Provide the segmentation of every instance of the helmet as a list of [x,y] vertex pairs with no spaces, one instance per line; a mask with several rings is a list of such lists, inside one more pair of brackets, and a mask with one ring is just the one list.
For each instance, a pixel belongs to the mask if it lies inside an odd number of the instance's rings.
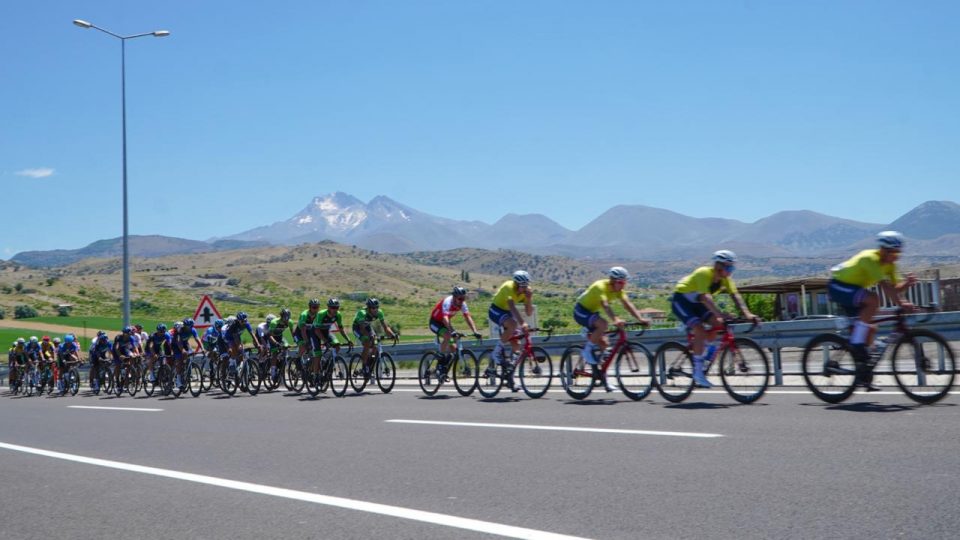
[[456,297],[463,297],[467,294],[467,290],[464,288],[459,286],[455,286],[452,291],[452,295]]
[[529,274],[525,271],[521,270],[518,270],[513,273],[513,281],[518,285],[528,285],[530,282],[530,278]]
[[55,344],[59,344],[61,341],[59,337],[55,337],[54,339],[53,337],[53,343]]
[[192,329],[195,323],[193,319],[188,317],[189,318],[185,318],[182,322],[184,324],[182,325]]
[[314,298],[309,301],[309,307],[312,308],[317,308],[319,307],[321,303],[319,299]]
[[[98,335],[97,340],[98,341],[106,341],[109,339],[106,333],[101,333],[103,334]],[[55,342],[57,341],[56,339]]]
[[71,334],[66,334],[64,338],[65,343],[67,343],[68,344],[73,342],[74,340],[74,336]]
[[124,334],[130,334],[133,332],[133,328],[131,326],[127,326],[122,329]]
[[282,308],[280,312],[280,316],[281,320],[286,320],[290,318],[291,317],[291,313],[290,309],[286,308]]
[[366,306],[369,308],[379,308],[380,304],[380,301],[376,298],[368,298],[366,302]]
[[179,331],[182,327],[183,329],[183,323],[179,321],[178,321],[173,324],[174,330]]
[[608,274],[611,279],[621,280],[625,280],[629,279],[630,275],[627,269],[619,266],[615,266],[609,269]]
[[268,314],[265,319],[268,324],[277,318],[276,315],[272,314]]
[[225,323],[226,322],[222,319],[215,319],[214,324],[215,328],[219,329],[223,327]]
[[19,345],[23,345],[27,342],[26,341],[25,339],[21,337],[22,338],[18,338],[16,343]]
[[140,324],[136,324],[135,323],[134,328],[137,332],[142,332],[143,330],[143,326]]
[[330,298],[327,302],[327,307],[330,308],[339,308],[340,306],[340,301],[336,298]]
[[106,332],[102,330],[101,330],[97,332],[97,335],[98,337],[106,335]]
[[713,253],[712,259],[714,262],[718,262],[726,264],[732,264],[736,262],[737,258],[735,253],[731,251],[727,250],[720,250]]
[[37,336],[31,336],[30,338],[30,342],[33,343],[38,343],[38,341],[39,341]]
[[884,231],[877,234],[877,244],[879,248],[894,249],[902,249],[904,242],[903,236],[900,232],[894,231]]
[[45,336],[42,337],[42,341],[50,341],[50,337],[45,335]]
[[156,327],[156,331],[159,333],[166,332],[167,330],[167,326],[163,323],[159,323]]
[[236,320],[242,323],[242,322],[246,322],[248,317],[246,313],[242,311],[241,311],[236,314]]

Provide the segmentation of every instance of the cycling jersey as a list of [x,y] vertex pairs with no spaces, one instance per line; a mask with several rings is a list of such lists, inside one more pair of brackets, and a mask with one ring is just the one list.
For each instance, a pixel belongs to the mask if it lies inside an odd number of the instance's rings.
[[284,320],[280,318],[276,318],[270,322],[268,329],[268,335],[278,340],[282,339],[284,332],[291,328],[291,319]]
[[203,335],[202,340],[203,343],[216,343],[221,337],[221,333],[215,327],[211,326],[212,327],[207,328]]
[[674,290],[674,292],[686,295],[689,300],[698,301],[700,294],[713,294],[725,292],[731,294],[737,294],[737,289],[732,279],[728,276],[714,283],[715,269],[713,266],[704,266],[698,268],[692,273],[680,280]]
[[364,308],[358,311],[353,321],[353,326],[368,324],[376,320],[383,324],[385,320],[385,316],[382,310],[378,309],[377,315],[371,315],[368,309]]
[[175,329],[171,331],[174,344],[178,346],[188,346],[191,338],[199,341],[199,336],[197,331],[195,328],[183,326],[179,331]]
[[171,347],[171,337],[165,332],[155,332],[150,334],[145,347],[149,353],[154,355],[169,354]]
[[512,279],[506,281],[500,285],[492,301],[492,305],[502,310],[509,310],[509,304],[508,300],[512,299],[515,304],[525,303],[526,296]]
[[114,348],[119,351],[121,350],[127,353],[135,349],[137,345],[132,335],[122,333],[117,335],[114,339]]
[[78,343],[75,342],[71,343],[62,343],[58,349],[58,355],[61,359],[67,356],[75,353],[78,359],[79,357],[80,348]]
[[258,325],[256,329],[256,334],[258,338],[263,339],[266,335],[268,331],[268,322],[263,322]]
[[601,279],[590,285],[577,299],[577,303],[590,313],[595,313],[601,311],[603,301],[608,302],[613,299],[618,299],[623,300],[627,298],[626,294],[624,290],[618,292],[613,290],[610,279]]
[[444,316],[449,317],[453,317],[458,311],[468,315],[469,311],[466,301],[464,301],[458,306],[454,301],[453,295],[449,295],[436,304],[432,311],[430,319],[433,321],[442,322]]
[[833,279],[848,284],[864,288],[869,288],[884,280],[888,280],[891,284],[896,285],[898,281],[895,263],[888,263],[884,264],[880,262],[880,249],[868,249],[860,252],[846,261],[831,268]]

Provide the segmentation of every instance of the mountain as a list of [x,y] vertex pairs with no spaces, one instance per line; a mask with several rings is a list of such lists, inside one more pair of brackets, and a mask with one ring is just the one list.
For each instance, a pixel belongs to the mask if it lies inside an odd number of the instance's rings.
[[960,204],[948,201],[930,201],[923,203],[899,218],[889,225],[889,229],[900,231],[908,237],[926,240],[934,239],[949,234],[960,233]]
[[517,248],[561,244],[567,241],[572,232],[549,218],[540,214],[530,214],[520,215],[511,213],[504,216],[487,229],[483,235],[485,247],[496,248]]
[[[170,255],[230,250],[262,246],[265,242],[257,242],[226,240],[208,242],[156,235],[132,235],[128,237],[130,257],[154,258]],[[27,251],[15,254],[10,260],[23,265],[38,267],[64,266],[88,258],[109,258],[122,256],[122,237],[96,241],[85,247],[71,250]]]

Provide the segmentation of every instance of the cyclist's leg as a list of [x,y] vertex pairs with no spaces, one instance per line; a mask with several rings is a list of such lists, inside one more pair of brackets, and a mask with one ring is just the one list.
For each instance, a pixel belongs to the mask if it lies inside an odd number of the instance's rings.
[[499,340],[495,345],[493,352],[493,357],[499,361],[504,362],[508,360],[509,356],[506,351],[511,349],[510,338],[512,337],[517,325],[513,319],[510,312],[503,310],[492,304],[488,310],[488,317],[490,324],[498,328],[500,332]]

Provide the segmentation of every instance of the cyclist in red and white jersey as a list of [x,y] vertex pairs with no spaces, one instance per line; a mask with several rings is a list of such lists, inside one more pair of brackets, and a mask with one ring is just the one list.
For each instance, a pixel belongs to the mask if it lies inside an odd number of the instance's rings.
[[450,319],[460,311],[474,335],[479,339],[480,335],[476,327],[465,300],[467,292],[465,288],[457,286],[453,288],[452,294],[447,296],[436,304],[431,314],[429,324],[430,330],[435,334],[440,342],[440,352],[445,354],[454,352],[454,348],[450,342],[450,335],[453,329]]

